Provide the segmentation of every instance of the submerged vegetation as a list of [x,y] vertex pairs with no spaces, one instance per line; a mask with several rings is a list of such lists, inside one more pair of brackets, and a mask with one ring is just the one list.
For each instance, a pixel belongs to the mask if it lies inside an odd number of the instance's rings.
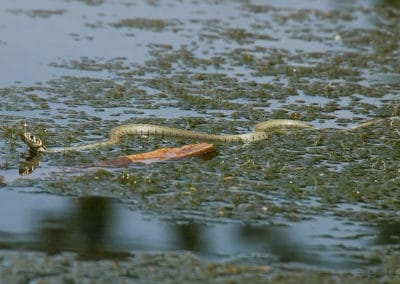
[[[59,35],[47,29],[36,41],[58,40],[68,46],[53,54],[55,46],[40,51],[43,68],[38,82],[30,82],[31,74],[6,80],[8,72],[0,89],[2,124],[0,130],[0,185],[2,190],[39,192],[43,194],[79,197],[96,196],[115,200],[132,211],[145,212],[171,223],[193,223],[214,226],[223,223],[244,224],[250,237],[268,236],[270,226],[290,227],[320,218],[339,220],[340,224],[318,236],[308,231],[307,239],[322,238],[330,249],[325,253],[314,245],[283,256],[272,249],[257,249],[248,255],[232,252],[227,262],[219,263],[220,255],[206,255],[200,258],[194,253],[175,253],[125,252],[131,258],[113,267],[107,259],[100,263],[110,270],[117,269],[119,279],[190,281],[240,282],[245,279],[263,282],[266,277],[277,284],[308,278],[317,283],[323,278],[347,280],[394,280],[400,260],[398,235],[400,200],[400,120],[388,118],[399,116],[400,77],[399,72],[399,7],[389,1],[356,1],[348,5],[326,0],[317,7],[288,7],[273,1],[271,5],[255,5],[250,1],[213,1],[186,3],[175,1],[165,4],[160,1],[65,1],[53,10],[16,7],[3,12],[9,21],[28,20],[34,25],[72,23]],[[15,177],[19,164],[29,157],[17,134],[25,128],[42,138],[47,146],[66,146],[103,139],[112,127],[127,123],[148,123],[219,134],[246,133],[254,124],[272,118],[295,118],[325,130],[321,131],[293,131],[275,134],[265,141],[242,145],[232,144],[217,145],[217,154],[206,159],[192,158],[177,162],[168,162],[124,168],[94,168],[85,166],[99,160],[194,142],[186,139],[168,139],[149,137],[125,137],[117,146],[88,152],[45,155],[36,171],[31,176]],[[69,278],[77,258],[61,250],[62,254],[49,258],[39,255],[34,271],[39,277],[50,279],[52,275]],[[16,256],[12,251],[2,254],[0,276],[6,279],[8,271],[28,277],[22,265],[7,265],[33,262],[30,257]],[[336,128],[347,128],[375,117],[387,117],[383,122],[349,132],[339,132]],[[8,52],[15,47],[9,34],[0,40],[0,47]],[[292,245],[297,242],[282,233],[264,243],[279,239]],[[339,261],[317,265],[310,255]],[[78,40],[83,49],[78,53],[72,53]],[[85,8],[78,21],[71,15],[81,15],[75,6]],[[86,261],[89,271],[97,271],[92,261]],[[50,272],[43,272],[43,261],[47,261]],[[358,226],[368,229],[367,233],[354,230]],[[174,278],[165,276],[177,271],[181,274]],[[161,268],[161,275],[146,272]],[[146,12],[151,10],[157,16],[148,18]],[[343,272],[336,277],[334,271],[338,268]],[[80,258],[84,254],[71,248]],[[198,273],[188,274],[195,266]]]

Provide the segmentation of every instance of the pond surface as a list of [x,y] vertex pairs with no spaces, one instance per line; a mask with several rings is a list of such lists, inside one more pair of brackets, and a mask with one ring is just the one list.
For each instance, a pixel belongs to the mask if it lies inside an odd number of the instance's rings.
[[135,250],[156,251],[176,251],[187,250],[203,257],[218,260],[224,260],[234,258],[245,258],[251,260],[256,254],[257,262],[277,260],[283,262],[294,262],[318,266],[326,266],[343,269],[360,267],[360,263],[345,254],[345,249],[340,253],[340,246],[358,247],[360,249],[377,243],[380,236],[379,230],[365,227],[361,223],[349,222],[344,219],[322,216],[301,222],[285,222],[273,224],[246,224],[227,222],[216,223],[182,222],[175,223],[159,219],[155,216],[130,210],[127,206],[109,198],[99,197],[89,197],[73,198],[31,193],[24,191],[3,191],[1,195],[1,215],[10,217],[1,220],[1,228],[0,239],[1,247],[6,249],[43,251],[53,254],[68,251],[76,252],[82,259],[97,259],[106,258],[127,259]]
[[[187,1],[73,0],[41,1],[5,0],[0,11],[0,227],[0,281],[94,281],[105,284],[111,279],[120,283],[141,282],[243,282],[262,283],[267,279],[278,282],[307,280],[317,283],[323,278],[357,281],[398,281],[400,273],[400,122],[398,118],[400,91],[400,5],[395,1],[362,0],[354,1]],[[191,130],[225,134],[249,132],[255,123],[274,118],[298,119],[314,126],[316,130],[275,133],[265,141],[248,144],[216,144],[217,152],[214,156],[119,168],[100,168],[86,165],[124,155],[197,142],[189,139],[146,137],[124,137],[116,146],[90,151],[32,156],[17,134],[26,129],[42,138],[47,147],[60,147],[94,142],[104,138],[113,127],[128,123],[149,123]],[[342,131],[377,117],[386,119],[366,127]]]

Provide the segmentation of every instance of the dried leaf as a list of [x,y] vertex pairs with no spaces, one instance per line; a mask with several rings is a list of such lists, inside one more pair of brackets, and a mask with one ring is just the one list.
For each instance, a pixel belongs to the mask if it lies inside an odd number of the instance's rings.
[[111,166],[122,167],[127,166],[132,163],[144,163],[148,164],[162,161],[182,159],[182,158],[191,157],[201,156],[215,151],[215,148],[213,144],[205,143],[200,143],[196,144],[191,144],[180,147],[174,148],[162,148],[154,151],[143,153],[124,156],[109,160],[100,162],[97,166]]

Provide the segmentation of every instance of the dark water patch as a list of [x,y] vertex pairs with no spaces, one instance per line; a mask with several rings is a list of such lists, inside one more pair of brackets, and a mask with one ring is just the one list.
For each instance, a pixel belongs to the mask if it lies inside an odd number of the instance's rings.
[[[63,253],[76,253],[80,259],[121,259],[133,257],[136,251],[146,251],[163,252],[174,251],[191,252],[196,255],[220,261],[224,260],[245,259],[255,255],[262,260],[259,265],[268,260],[275,263],[299,263],[336,269],[350,269],[361,268],[372,263],[357,257],[350,257],[347,252],[351,250],[356,255],[360,254],[359,248],[367,244],[385,242],[384,235],[391,243],[390,225],[384,225],[380,236],[375,238],[377,228],[367,228],[353,222],[349,223],[344,219],[322,216],[294,223],[256,225],[237,223],[220,223],[206,224],[188,220],[177,223],[159,219],[158,215],[146,215],[128,209],[124,204],[112,199],[97,197],[68,198],[45,194],[30,194],[28,188],[20,192],[2,190],[2,216],[11,216],[1,218],[0,246],[4,250],[33,251],[44,252],[51,255]],[[367,254],[366,250],[361,254]]]

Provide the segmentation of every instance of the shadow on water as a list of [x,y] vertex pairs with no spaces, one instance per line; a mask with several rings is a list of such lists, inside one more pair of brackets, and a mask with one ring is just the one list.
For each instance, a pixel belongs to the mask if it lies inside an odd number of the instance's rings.
[[400,9],[400,1],[394,0],[376,0],[378,1],[374,1],[374,3],[376,6],[385,7],[389,7],[393,8]]
[[[113,205],[112,201],[104,198],[91,197],[74,200],[64,201],[59,198],[46,198],[40,194],[21,194],[17,195],[13,192],[3,192],[1,196],[7,195],[6,200],[14,199],[9,203],[2,206],[3,216],[10,216],[5,219],[1,220],[0,239],[0,247],[4,249],[31,250],[43,251],[52,254],[57,254],[63,251],[73,251],[78,253],[83,259],[118,258],[125,257],[130,254],[116,247],[107,248],[111,240],[108,235],[108,226],[112,223]],[[10,213],[10,206],[15,208]],[[25,228],[31,228],[25,232]]]
[[376,244],[387,245],[385,244],[400,245],[400,223],[398,222],[386,222],[381,224],[380,223],[379,232],[379,233],[376,239]]
[[[377,233],[375,229],[352,223],[344,230],[337,231],[338,226],[343,226],[348,221],[327,217],[322,217],[300,222],[284,224],[259,225],[236,223],[201,224],[194,222],[177,223],[172,221],[164,221],[130,210],[127,206],[109,198],[99,197],[66,198],[44,194],[22,193],[4,189],[0,193],[0,249],[40,251],[50,254],[58,254],[62,252],[76,252],[81,259],[123,259],[134,255],[134,251],[190,251],[202,256],[219,260],[254,257],[286,263],[299,263],[337,269],[359,268],[364,265],[344,252],[349,248],[365,247],[372,243],[377,244],[399,243],[397,224],[384,224]],[[342,246],[343,252],[339,253]]]

